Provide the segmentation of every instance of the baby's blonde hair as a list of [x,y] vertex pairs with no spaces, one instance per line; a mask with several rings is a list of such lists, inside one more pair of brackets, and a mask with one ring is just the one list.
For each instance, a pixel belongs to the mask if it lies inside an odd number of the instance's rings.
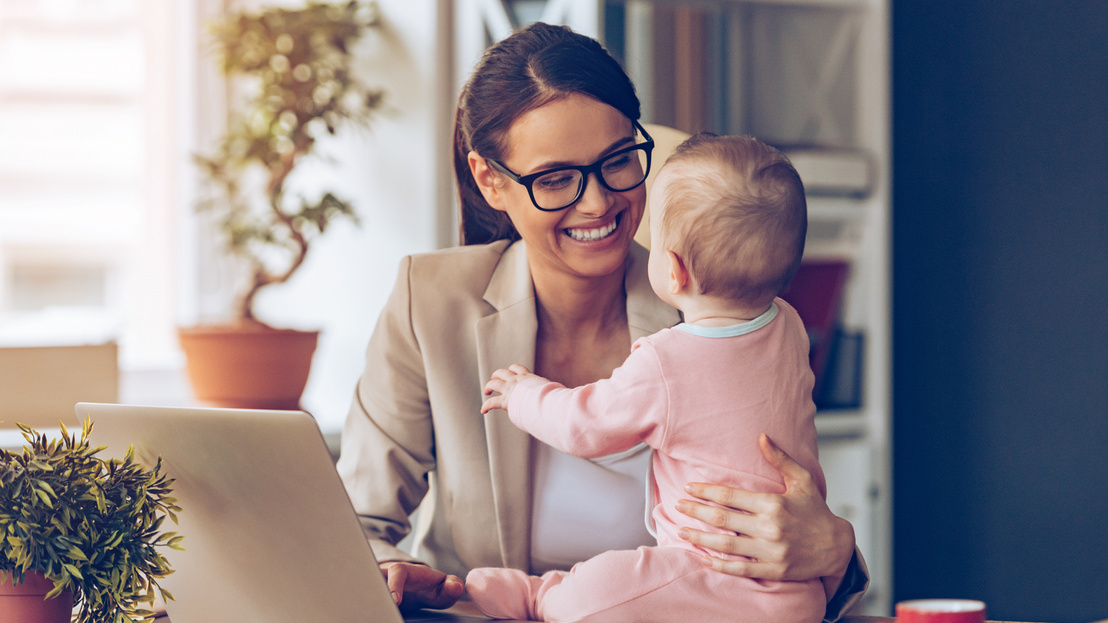
[[682,143],[664,165],[670,179],[657,199],[663,201],[664,213],[660,224],[663,240],[655,241],[682,258],[699,293],[726,298],[752,306],[767,305],[785,289],[800,265],[807,226],[806,198],[800,177],[785,155],[776,149],[749,136],[721,136],[701,132]]

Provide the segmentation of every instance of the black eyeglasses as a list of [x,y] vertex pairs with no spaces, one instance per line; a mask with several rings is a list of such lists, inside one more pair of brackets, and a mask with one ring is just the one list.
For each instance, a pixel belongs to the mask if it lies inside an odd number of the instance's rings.
[[614,192],[624,192],[635,188],[645,181],[649,172],[654,141],[636,120],[632,124],[645,141],[616,151],[589,165],[560,167],[520,176],[495,160],[485,159],[489,164],[517,183],[525,186],[535,207],[543,211],[558,211],[569,207],[578,201],[584,193],[589,175],[595,173],[598,181],[608,190]]

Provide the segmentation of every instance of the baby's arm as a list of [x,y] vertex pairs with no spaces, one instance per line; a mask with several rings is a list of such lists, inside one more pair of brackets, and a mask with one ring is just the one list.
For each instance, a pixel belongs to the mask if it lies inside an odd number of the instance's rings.
[[507,410],[513,423],[542,441],[562,451],[581,457],[596,457],[624,450],[641,441],[658,448],[663,440],[668,409],[668,396],[655,351],[648,345],[635,349],[622,366],[614,371],[610,379],[571,389],[531,373],[524,366],[514,365],[507,370],[497,370],[485,388],[485,393],[500,392],[501,396],[488,397],[482,408],[483,413],[498,408]]

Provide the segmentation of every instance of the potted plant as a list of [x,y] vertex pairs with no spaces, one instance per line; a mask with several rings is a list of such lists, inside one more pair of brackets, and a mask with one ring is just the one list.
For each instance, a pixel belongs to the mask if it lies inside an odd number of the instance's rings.
[[352,205],[329,191],[312,200],[292,195],[287,187],[290,175],[301,161],[313,154],[318,138],[335,134],[344,123],[365,125],[382,103],[382,92],[363,85],[355,75],[353,45],[377,20],[372,4],[354,1],[341,4],[310,3],[299,9],[274,7],[255,12],[232,12],[215,24],[213,30],[225,75],[252,93],[242,108],[234,107],[225,133],[214,153],[196,158],[206,183],[200,206],[218,225],[227,250],[246,265],[248,275],[236,299],[234,319],[228,324],[180,329],[179,333],[195,395],[202,401],[223,406],[254,408],[297,408],[306,382],[319,332],[271,328],[256,317],[253,303],[263,287],[287,282],[303,264],[311,242],[339,217],[358,222]]
[[179,508],[170,493],[173,480],[162,472],[160,461],[151,470],[135,461],[130,447],[123,459],[101,459],[96,455],[105,448],[89,446],[90,420],[86,420],[79,440],[62,425],[61,438],[52,440],[20,423],[26,443],[21,453],[0,450],[0,620],[27,623],[68,622],[76,604],[77,623],[117,623],[152,619],[156,589],[166,600],[173,597],[158,586],[157,580],[173,572],[158,548],[182,549],[180,535],[160,530],[167,515],[175,524]]

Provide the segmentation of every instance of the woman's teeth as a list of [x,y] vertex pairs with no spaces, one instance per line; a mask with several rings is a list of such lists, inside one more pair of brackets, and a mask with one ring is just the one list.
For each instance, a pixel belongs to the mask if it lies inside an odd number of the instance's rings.
[[580,229],[566,228],[566,233],[572,238],[579,241],[593,241],[602,239],[608,236],[617,229],[618,224],[618,220],[614,220],[606,226],[593,229]]

